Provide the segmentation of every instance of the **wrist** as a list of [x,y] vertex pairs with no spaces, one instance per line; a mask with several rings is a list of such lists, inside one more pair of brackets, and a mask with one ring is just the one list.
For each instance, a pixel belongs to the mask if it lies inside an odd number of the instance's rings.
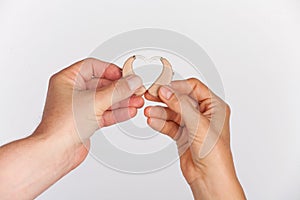
[[55,164],[59,166],[56,166],[67,172],[77,167],[86,157],[88,153],[89,147],[89,141],[86,141],[85,144],[79,141],[78,136],[73,133],[75,132],[62,128],[57,128],[53,129],[49,124],[42,122],[40,124],[34,132],[29,138],[37,141],[36,142],[42,143],[49,149],[49,153],[53,158]]
[[[27,199],[33,199],[81,163],[85,157],[87,153],[82,153],[87,151],[83,145],[75,144],[69,140],[67,134],[62,134],[61,136],[50,131],[40,125],[31,136],[10,143],[1,147],[1,152],[0,166],[1,170],[0,177],[7,181],[0,186],[0,193],[4,196],[9,196],[12,198],[18,198],[17,194],[21,194]],[[17,176],[13,174],[17,172]]]
[[213,200],[217,199],[240,200],[244,200],[245,198],[243,191],[239,183],[235,177],[232,177],[232,179],[225,181],[220,180],[216,181],[208,179],[209,180],[201,179],[197,179],[193,181],[190,185],[193,195],[195,200],[201,199],[208,200],[212,199]]
[[242,200],[246,199],[242,188],[236,175],[232,157],[230,151],[228,151],[217,149],[221,147],[216,146],[215,151],[211,152],[211,154],[202,161],[206,164],[204,165],[198,165],[201,169],[201,175],[190,183],[190,186],[196,200],[199,199],[217,199]]

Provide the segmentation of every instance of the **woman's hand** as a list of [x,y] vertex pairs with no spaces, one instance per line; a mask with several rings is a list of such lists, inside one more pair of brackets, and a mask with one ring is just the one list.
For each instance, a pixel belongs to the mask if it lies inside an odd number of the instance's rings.
[[185,178],[190,185],[195,199],[245,199],[244,193],[236,175],[233,162],[230,146],[230,132],[229,123],[230,111],[229,107],[225,102],[210,91],[203,83],[196,79],[192,78],[187,80],[177,81],[173,81],[170,86],[162,86],[159,91],[159,98],[155,98],[148,93],[145,94],[146,99],[165,103],[168,107],[156,106],[150,106],[145,109],[145,116],[149,118],[147,121],[150,127],[167,135],[174,139],[177,144],[180,156],[180,163],[182,172]]

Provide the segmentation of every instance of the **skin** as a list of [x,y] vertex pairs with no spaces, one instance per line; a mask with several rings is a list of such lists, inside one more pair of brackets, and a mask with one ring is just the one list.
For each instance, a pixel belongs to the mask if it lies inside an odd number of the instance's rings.
[[[120,121],[128,120],[136,115],[137,109],[143,107],[144,101],[142,97],[132,96],[136,89],[142,86],[142,82],[140,78],[136,76],[121,78],[121,70],[117,66],[94,59],[86,59],[86,60],[76,63],[52,76],[50,80],[46,102],[43,115],[41,122],[33,134],[26,138],[16,141],[10,143],[0,147],[0,189],[1,199],[33,199],[61,178],[79,165],[86,157],[88,153],[89,143],[89,138],[97,129],[114,124]],[[90,102],[86,103],[86,96],[95,98],[95,110],[90,110]],[[83,119],[74,119],[74,115],[72,107],[74,101],[78,109],[78,115]],[[88,127],[84,132],[77,133],[78,125],[75,120],[82,122],[80,125]],[[130,90],[129,83],[134,87]],[[114,117],[116,115],[120,116],[118,118]]]
[[[94,59],[86,59],[76,63],[52,76],[50,80],[43,116],[40,124],[31,135],[23,139],[15,141],[0,147],[0,181],[0,189],[1,199],[33,199],[65,175],[82,163],[88,154],[91,136],[97,129],[112,125],[121,121],[127,120],[135,116],[139,108],[144,106],[144,98],[134,95],[135,91],[143,85],[141,79],[135,75],[122,78],[121,70],[117,66]],[[148,93],[144,94],[148,100],[164,102],[168,107],[153,106],[145,108],[145,113],[149,126],[175,139],[179,147],[181,167],[184,176],[191,187],[195,199],[246,199],[236,176],[230,149],[229,132],[229,107],[220,99],[210,93],[207,87],[196,79],[185,80],[172,82],[172,87],[161,87],[159,91],[159,97],[153,97]],[[220,129],[222,134],[212,150],[203,158],[199,152],[205,146],[204,135],[218,133]],[[214,121],[214,114],[221,110],[225,117],[225,122],[218,126],[218,120]],[[216,128],[209,130],[211,123],[222,129]],[[195,105],[200,106],[196,110]],[[189,116],[193,116],[192,121]]]
[[[145,109],[145,115],[149,126],[158,131],[169,136],[177,142],[178,149],[180,156],[180,164],[182,172],[184,176],[191,188],[195,199],[222,199],[235,200],[246,199],[242,188],[236,175],[230,145],[230,130],[229,126],[230,110],[229,106],[223,101],[209,90],[203,83],[193,77],[192,79],[177,81],[173,81],[170,86],[162,86],[159,90],[159,98],[152,96],[148,93],[145,94],[146,99],[165,103],[168,107],[156,106],[150,106]],[[206,136],[210,134],[219,136],[213,143],[205,140]],[[209,150],[203,156],[202,147]]]

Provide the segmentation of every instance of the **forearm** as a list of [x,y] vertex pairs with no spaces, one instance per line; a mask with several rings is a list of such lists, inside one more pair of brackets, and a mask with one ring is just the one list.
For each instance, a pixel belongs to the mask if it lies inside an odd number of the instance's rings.
[[244,194],[243,190],[238,181],[233,178],[231,178],[233,179],[226,183],[222,183],[222,181],[215,183],[209,181],[199,180],[199,179],[194,181],[190,186],[195,200],[215,200],[219,199],[226,200],[245,200],[246,198]]
[[[74,168],[75,153],[73,152],[74,148],[71,143],[66,142],[65,138],[58,138],[47,133],[39,134],[35,133],[30,137],[16,141],[0,147],[0,189],[1,199],[33,199],[67,173]],[[45,131],[38,128],[35,132]]]
[[246,198],[243,190],[236,174],[232,156],[230,150],[222,149],[225,146],[221,145],[214,146],[216,151],[211,152],[211,157],[205,158],[207,165],[202,165],[202,176],[201,176],[192,182],[190,184],[195,200],[220,200],[218,199],[227,200],[245,200]]

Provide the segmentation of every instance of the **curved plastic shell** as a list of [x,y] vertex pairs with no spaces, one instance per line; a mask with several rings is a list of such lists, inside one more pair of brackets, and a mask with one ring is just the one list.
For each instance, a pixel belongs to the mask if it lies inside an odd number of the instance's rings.
[[173,75],[173,72],[171,64],[169,63],[167,59],[161,57],[161,59],[160,59],[163,65],[163,69],[161,74],[160,75],[156,80],[151,86],[148,90],[149,93],[153,96],[157,97],[158,95],[158,90],[160,86],[165,85],[169,85],[171,83]]
[[[128,58],[125,62],[123,66],[123,71],[122,69],[123,77],[124,77],[135,74],[133,70],[133,65],[132,65],[134,61],[136,58],[136,56],[131,56],[133,57]],[[142,96],[146,91],[146,89],[143,85],[142,87],[138,88],[135,92],[134,94],[138,96]]]
[[[163,69],[161,74],[160,75],[150,87],[148,90],[148,91],[152,96],[157,97],[158,95],[158,90],[160,86],[164,85],[168,85],[171,83],[173,75],[173,72],[171,64],[169,63],[167,59],[161,57],[160,59],[163,65]],[[130,75],[135,74],[133,70],[133,63],[136,58],[136,56],[132,56],[125,61],[123,68],[123,77]],[[146,88],[144,86],[136,90],[135,94],[139,96],[144,94],[146,92]]]

